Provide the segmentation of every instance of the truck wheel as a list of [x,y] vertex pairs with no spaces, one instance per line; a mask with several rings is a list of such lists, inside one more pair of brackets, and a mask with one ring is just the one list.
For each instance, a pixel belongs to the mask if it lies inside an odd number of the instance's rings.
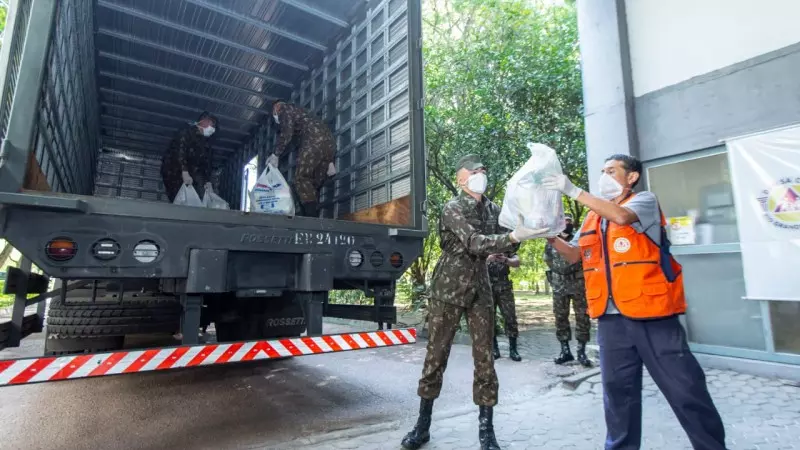
[[68,298],[66,303],[60,298],[55,298],[51,301],[47,320],[45,352],[49,354],[60,354],[114,350],[122,348],[124,335],[142,334],[175,333],[180,329],[181,306],[177,298],[166,296],[140,295],[135,297],[126,298],[121,302],[93,302],[84,298]]

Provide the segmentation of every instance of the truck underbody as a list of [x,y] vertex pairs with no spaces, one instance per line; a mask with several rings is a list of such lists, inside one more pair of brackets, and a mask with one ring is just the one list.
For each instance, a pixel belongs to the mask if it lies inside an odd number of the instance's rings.
[[[10,270],[5,292],[16,294],[11,321],[0,325],[0,348],[17,346],[23,336],[46,329],[46,358],[26,363],[0,361],[0,379],[9,384],[26,371],[47,368],[56,379],[69,378],[64,370],[77,362],[100,365],[120,357],[118,353],[91,356],[86,353],[122,350],[127,335],[176,335],[183,346],[170,351],[205,354],[197,332],[213,323],[218,347],[226,342],[266,349],[279,344],[311,347],[335,339],[321,338],[323,316],[374,321],[380,330],[396,321],[395,282],[421,252],[425,235],[425,159],[422,129],[421,9],[419,0],[385,0],[346,2],[257,0],[248,11],[234,1],[174,0],[146,5],[126,0],[59,2],[52,0],[12,0],[9,23],[14,30],[0,57],[7,68],[0,84],[3,94],[3,145],[0,160],[0,235],[23,254],[19,269]],[[337,174],[321,189],[321,217],[286,217],[246,212],[244,168],[252,158],[260,173],[277,137],[270,110],[274,98],[287,98],[322,117],[337,137]],[[214,166],[221,175],[218,191],[234,209],[226,211],[166,204],[163,185],[155,172],[170,137],[153,130],[170,130],[204,110],[212,111],[223,124],[215,141]],[[331,304],[330,291],[357,289],[373,300],[371,305]],[[412,334],[392,332],[370,337],[379,346],[412,343]],[[292,183],[295,155],[280,167]],[[225,50],[258,59],[244,64]],[[274,356],[268,349],[250,359]],[[251,28],[261,30],[256,37],[244,35]],[[154,349],[138,351],[155,359]],[[193,65],[167,67],[181,60]],[[41,374],[29,380],[46,381]],[[24,313],[35,304],[36,313]]]

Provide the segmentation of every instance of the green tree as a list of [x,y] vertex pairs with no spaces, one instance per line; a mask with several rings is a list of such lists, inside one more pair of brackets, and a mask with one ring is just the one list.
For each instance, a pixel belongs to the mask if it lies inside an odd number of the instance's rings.
[[[528,158],[527,142],[541,142],[556,149],[565,172],[577,184],[585,187],[587,180],[582,110],[582,92],[579,65],[577,22],[574,5],[520,0],[430,0],[425,2],[423,19],[426,96],[425,119],[429,182],[429,225],[432,235],[426,244],[425,253],[410,270],[409,277],[415,285],[424,285],[439,251],[435,235],[438,224],[438,214],[444,202],[458,192],[454,179],[453,166],[460,157],[470,152],[481,155],[489,170],[490,184],[486,195],[499,203],[508,179]],[[528,243],[523,251],[527,268],[518,271],[518,276],[541,277],[541,243]],[[565,205],[568,212],[579,218],[584,211],[575,202],[567,201]]]

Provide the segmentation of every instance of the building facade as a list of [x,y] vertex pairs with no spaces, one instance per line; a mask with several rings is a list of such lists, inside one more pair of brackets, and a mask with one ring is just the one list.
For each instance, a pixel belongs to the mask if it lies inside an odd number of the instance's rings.
[[[584,89],[586,136],[591,188],[595,188],[605,157],[615,153],[632,154],[644,162],[643,187],[658,195],[665,215],[692,232],[674,238],[673,253],[683,265],[688,305],[684,323],[693,349],[706,364],[769,375],[800,379],[800,301],[747,298],[731,176],[725,140],[800,123],[800,30],[796,19],[800,14],[800,2],[793,0],[701,0],[577,0]],[[800,272],[795,282],[800,294]]]

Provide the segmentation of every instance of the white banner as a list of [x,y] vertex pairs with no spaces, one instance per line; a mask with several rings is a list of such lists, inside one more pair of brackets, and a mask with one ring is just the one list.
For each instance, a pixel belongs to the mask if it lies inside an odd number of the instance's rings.
[[735,199],[747,298],[757,300],[783,300],[800,301],[800,197],[800,126],[728,140],[727,144],[733,190]]

